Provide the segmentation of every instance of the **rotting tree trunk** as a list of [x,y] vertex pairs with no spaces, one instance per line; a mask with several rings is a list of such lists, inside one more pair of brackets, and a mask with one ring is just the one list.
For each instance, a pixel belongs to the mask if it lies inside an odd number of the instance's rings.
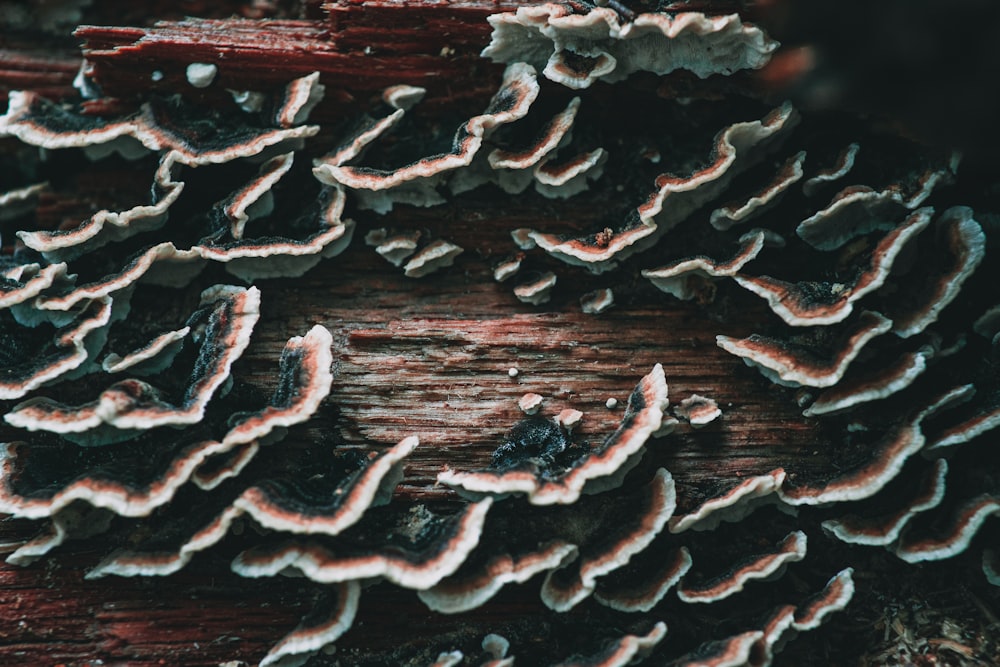
[[[491,276],[491,263],[507,251],[510,231],[555,214],[507,198],[477,194],[445,209],[400,209],[388,219],[362,218],[365,228],[381,225],[422,229],[460,244],[466,251],[451,270],[417,281],[405,278],[357,240],[347,252],[309,272],[304,279],[267,281],[261,322],[238,372],[260,388],[273,387],[273,361],[285,340],[318,322],[334,332],[334,388],[323,410],[307,426],[293,429],[286,446],[308,441],[388,444],[413,433],[421,437],[421,446],[409,460],[397,497],[413,502],[450,502],[455,494],[435,484],[435,474],[445,465],[466,469],[484,465],[501,437],[521,416],[516,400],[529,390],[545,396],[545,414],[573,407],[586,413],[580,433],[594,438],[613,429],[621,415],[604,404],[609,397],[623,403],[634,383],[656,363],[664,364],[672,398],[702,393],[717,400],[725,416],[706,430],[686,430],[656,444],[651,456],[684,484],[762,474],[781,466],[803,473],[837,466],[827,442],[836,435],[801,417],[790,390],[778,390],[715,345],[723,312],[726,336],[745,336],[770,314],[750,300],[721,301],[710,308],[669,300],[634,273],[623,281],[615,309],[598,316],[582,314],[576,297],[601,282],[580,272],[558,288],[551,303],[538,307],[521,304]],[[0,565],[0,658],[23,664],[95,663],[215,665],[228,660],[255,661],[308,611],[313,589],[292,580],[245,583],[225,569],[236,544],[196,560],[182,573],[163,580],[83,580],[101,554],[99,540],[64,547],[58,558],[23,568]],[[898,634],[942,621],[917,620],[895,609],[930,599],[941,607],[956,607],[943,618],[966,631],[997,630],[990,599],[967,591],[976,584],[967,562],[953,567],[958,592],[930,571],[911,582],[890,557],[863,552],[873,590],[852,615],[809,637],[810,647],[791,649],[787,664],[813,659],[843,661],[880,648],[873,639],[867,646],[837,646],[848,635],[877,626]],[[413,594],[380,584],[365,592],[358,621],[337,648],[349,665],[351,652],[387,641],[419,645],[435,633],[465,641],[472,628],[528,622],[543,616],[534,583],[509,590],[473,613],[451,618],[427,611]],[[458,30],[468,11],[480,18],[498,8],[491,3],[469,3],[458,18],[422,26],[415,53],[385,56],[385,70],[352,90],[349,83],[370,65],[356,53],[370,33],[360,30],[340,75],[331,80],[333,100],[349,102],[393,83],[434,83],[427,63],[442,57],[424,45],[437,45],[435,29]],[[113,92],[136,89],[137,73],[104,49],[157,31],[87,28],[80,35],[100,50],[91,58]],[[453,77],[448,102],[489,97],[496,79],[466,86],[484,32],[480,23],[459,45],[457,57],[432,76]],[[382,3],[359,3],[344,9],[335,30],[354,18],[371,30]],[[274,85],[319,68],[312,52],[300,64],[274,72]],[[35,527],[16,521],[0,523],[7,546],[31,537]],[[557,215],[584,228],[594,212],[575,209],[572,200],[560,204]],[[935,634],[929,651],[962,656],[963,642]],[[71,57],[45,73],[64,87]],[[573,611],[566,622],[603,612],[590,603]],[[436,4],[410,3],[430,15],[447,15]],[[150,68],[144,57],[163,63],[155,49],[131,62]],[[414,73],[412,80],[392,68],[404,59]],[[38,60],[23,60],[25,71],[43,72]],[[490,65],[476,65],[475,77],[499,71]],[[182,51],[176,62],[188,62],[201,51]],[[48,79],[37,78],[28,87],[41,89]],[[179,85],[175,71],[163,85]],[[694,500],[680,492],[681,507]]]
[[[585,412],[580,434],[592,438],[613,431],[622,413],[604,406],[610,396],[623,404],[636,381],[656,363],[663,363],[673,397],[698,393],[715,397],[726,415],[715,427],[677,435],[657,445],[658,457],[680,478],[693,483],[719,476],[760,475],[793,459],[818,468],[831,464],[819,430],[797,418],[794,404],[773,399],[766,383],[715,346],[713,324],[696,305],[664,306],[664,297],[652,287],[637,282],[634,294],[620,294],[621,304],[602,316],[581,313],[575,287],[542,308],[518,303],[507,286],[493,281],[487,256],[537,214],[529,209],[496,210],[497,202],[481,198],[449,211],[445,221],[435,209],[411,212],[395,222],[425,228],[461,243],[470,257],[451,270],[416,281],[394,270],[369,248],[358,242],[334,261],[325,262],[301,279],[266,282],[262,320],[238,372],[263,388],[273,386],[274,358],[288,336],[319,322],[335,333],[334,387],[325,408],[304,427],[295,428],[283,447],[314,440],[389,444],[414,433],[422,439],[397,493],[408,501],[446,501],[455,494],[434,482],[445,464],[464,470],[483,466],[506,431],[522,416],[516,402],[527,391],[545,395],[544,414],[571,407]],[[308,587],[270,581],[249,596],[239,579],[225,571],[224,557],[193,562],[179,577],[150,581],[110,579],[83,581],[83,575],[102,551],[97,544],[60,555],[58,567],[42,561],[24,569],[2,564],[0,627],[7,654],[30,663],[126,660],[130,664],[216,664],[231,658],[252,661],[295,625],[312,600]],[[453,618],[428,612],[414,596],[382,585],[363,597],[361,631],[348,645],[365,646],[385,632],[392,636],[396,616],[410,618],[414,640],[472,624],[468,616]],[[541,611],[536,592],[530,585],[482,608],[482,618],[513,620]],[[3,524],[7,543],[32,536],[36,527],[22,523]],[[742,327],[751,327],[756,313],[748,313]],[[508,377],[508,368],[518,368],[517,378]]]

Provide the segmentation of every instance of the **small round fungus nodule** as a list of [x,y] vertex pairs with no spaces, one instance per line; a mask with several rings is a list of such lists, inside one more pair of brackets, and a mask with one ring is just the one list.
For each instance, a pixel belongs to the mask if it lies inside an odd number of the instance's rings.
[[536,414],[540,408],[541,404],[544,400],[542,396],[536,393],[525,393],[519,401],[519,408],[525,413],[531,415]]
[[206,88],[212,83],[218,71],[216,65],[209,63],[191,63],[186,69],[186,77],[191,86],[198,88]]
[[617,398],[611,397],[606,400],[605,404],[608,409],[615,409],[618,404]]
[[157,82],[161,81],[164,77],[163,71],[158,70],[154,70],[151,74],[151,81]]
[[519,370],[515,367],[510,367],[507,372],[508,376],[511,378],[515,378],[519,375]]
[[578,410],[568,408],[561,411],[556,418],[557,423],[569,430],[576,426],[581,420],[583,416],[582,412]]
[[502,636],[497,634],[492,633],[485,636],[482,641],[482,649],[496,660],[500,660],[506,657],[510,646],[510,642]]

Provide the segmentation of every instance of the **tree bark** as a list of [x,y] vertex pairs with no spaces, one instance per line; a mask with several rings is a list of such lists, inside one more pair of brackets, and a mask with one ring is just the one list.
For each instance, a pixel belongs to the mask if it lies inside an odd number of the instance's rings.
[[[582,313],[579,295],[609,284],[606,278],[566,269],[550,303],[536,307],[517,302],[509,285],[494,281],[491,266],[511,249],[510,232],[547,218],[584,229],[597,213],[571,200],[545,210],[516,198],[474,193],[444,208],[400,208],[386,219],[363,213],[357,239],[345,253],[322,263],[302,278],[262,281],[263,313],[249,350],[233,373],[266,391],[275,387],[274,364],[286,339],[321,323],[335,335],[333,392],[314,419],[290,432],[285,447],[313,441],[349,446],[391,444],[411,434],[422,442],[408,461],[397,501],[449,504],[457,496],[434,480],[444,466],[471,470],[485,465],[508,429],[522,417],[517,400],[528,391],[542,395],[545,416],[569,407],[585,412],[578,436],[594,442],[616,428],[630,390],[657,363],[663,363],[673,404],[695,392],[716,399],[724,415],[706,429],[687,428],[650,446],[650,460],[669,469],[677,480],[680,514],[715,480],[760,475],[782,466],[793,476],[836,467],[835,433],[815,420],[803,419],[793,390],[778,388],[715,345],[715,335],[747,336],[771,315],[756,298],[724,291],[712,306],[677,301],[659,292],[630,265],[614,276],[616,306],[600,316]],[[215,665],[229,661],[255,662],[310,609],[315,588],[293,580],[242,581],[226,567],[241,541],[238,537],[197,558],[179,574],[163,579],[84,579],[102,555],[100,537],[62,547],[57,555],[24,568],[0,564],[0,663],[39,664]],[[319,118],[343,118],[377,90],[396,83],[426,84],[443,104],[468,105],[493,93],[499,68],[476,57],[489,35],[484,16],[517,3],[472,2],[448,4],[413,1],[408,11],[393,13],[388,2],[341,2],[323,19],[288,19],[282,26],[297,47],[284,53],[263,43],[240,50],[225,41],[198,43],[186,22],[129,28],[88,26],[77,31],[104,92],[125,101],[145,92],[149,71],[164,69],[163,89],[181,85],[184,64],[228,53],[246,67],[222,72],[224,87],[274,86],[315,70],[322,71],[333,102]],[[432,635],[463,637],[472,627],[500,626],[543,617],[536,581],[507,590],[485,606],[457,618],[430,613],[412,593],[381,584],[365,591],[358,621],[337,647],[349,665],[352,653],[388,642],[418,645]],[[870,633],[873,618],[891,628],[890,606],[938,593],[954,597],[973,581],[960,569],[958,591],[926,573],[913,580],[931,587],[915,594],[887,556],[864,554],[874,589],[860,610],[811,637],[812,647],[790,655],[806,659],[834,651],[841,661],[869,647],[835,647],[839,640],[862,627]],[[407,278],[360,241],[366,230],[381,225],[420,230],[465,248],[454,267],[417,281]],[[6,89],[29,88],[64,98],[77,61],[69,54],[46,58],[24,43],[9,41],[6,52],[17,65],[0,71]],[[975,627],[996,629],[995,593],[955,610],[954,617],[976,616]],[[9,519],[0,521],[0,541],[6,554],[35,533],[35,524]],[[567,618],[601,613],[589,602]],[[709,82],[703,90],[718,91],[735,84]],[[665,85],[695,85],[681,74]],[[390,14],[399,19],[387,34],[383,21]],[[737,3],[709,3],[721,13]],[[877,598],[889,589],[898,599]]]

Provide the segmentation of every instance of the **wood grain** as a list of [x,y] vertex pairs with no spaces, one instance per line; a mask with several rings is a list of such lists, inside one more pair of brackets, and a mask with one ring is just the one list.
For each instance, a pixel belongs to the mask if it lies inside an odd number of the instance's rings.
[[[422,443],[409,459],[397,501],[450,504],[455,494],[434,482],[441,467],[479,468],[521,415],[516,402],[527,391],[544,396],[543,415],[574,407],[586,413],[577,437],[594,442],[615,428],[630,390],[655,363],[663,363],[673,404],[695,392],[716,399],[724,415],[700,431],[682,424],[675,434],[652,442],[643,465],[668,467],[678,483],[680,513],[715,488],[783,466],[793,477],[837,468],[841,422],[804,419],[793,391],[776,387],[715,345],[715,335],[744,336],[773,320],[757,298],[723,284],[713,304],[683,303],[666,296],[639,277],[639,269],[658,265],[655,257],[638,257],[606,277],[553,263],[559,278],[551,303],[532,307],[516,301],[511,285],[494,282],[491,265],[513,250],[509,232],[520,227],[588,229],[605,214],[594,202],[554,204],[534,196],[506,197],[486,188],[434,209],[399,208],[386,217],[354,212],[359,224],[352,247],[297,280],[262,281],[263,315],[247,353],[234,369],[235,376],[267,391],[275,385],[275,362],[286,339],[321,323],[334,333],[334,386],[329,398],[309,424],[293,429],[283,447],[319,442],[342,447],[387,446],[411,434]],[[155,580],[109,579],[88,582],[83,576],[107,550],[99,539],[78,542],[27,568],[0,564],[0,664],[218,665],[227,661],[255,662],[310,609],[316,588],[292,579],[243,581],[228,571],[228,562],[250,538],[232,535],[219,548],[201,555],[177,576]],[[382,21],[400,2],[337,2],[325,18],[310,1],[310,16],[271,25],[302,48],[284,51],[263,40],[227,53],[247,66],[221,71],[225,86],[276,85],[317,68],[324,72],[330,103],[316,117],[341,119],[386,84],[428,83],[430,113],[452,103],[474,106],[494,91],[496,66],[473,62],[488,32],[481,22],[464,31],[466,22],[509,4],[489,1],[446,4],[410,0],[391,40],[382,33]],[[890,555],[819,541],[828,562],[865,564],[864,589],[854,610],[788,653],[783,664],[847,664],[902,629],[947,622],[996,632],[997,593],[979,591],[972,557],[960,559],[945,578],[935,569],[905,569]],[[556,631],[562,648],[593,628],[627,623],[591,601],[554,620],[537,599],[538,580],[505,591],[483,608],[457,618],[429,612],[412,593],[381,584],[364,591],[358,620],[330,659],[357,664],[389,644],[424,648],[429,659],[440,649],[473,645],[487,628],[515,628],[538,649]],[[148,16],[148,26],[81,28],[98,78],[109,93],[137,99],[148,91],[150,72],[165,68],[161,92],[184,89],[183,66],[197,58],[212,59],[235,44],[197,43],[214,24],[194,22],[152,25],[159,16]],[[361,242],[368,229],[388,225],[451,241],[466,249],[451,268],[418,281],[407,278]],[[0,56],[0,88],[24,83],[64,96],[78,61],[64,54],[46,61],[29,42],[9,41]],[[680,74],[652,83],[643,79],[626,93],[628,109],[644,95],[722,94],[735,84],[728,79],[703,83]],[[9,553],[38,529],[28,522],[0,519],[0,552]],[[612,286],[617,305],[602,315],[584,315],[577,300],[584,292]],[[695,625],[710,619],[672,605],[665,616]],[[683,7],[730,11],[748,2],[690,3]],[[215,267],[188,290],[231,279]],[[940,609],[919,622],[899,609]],[[455,36],[452,54],[440,54],[441,36]],[[610,98],[621,91],[595,87],[594,97]],[[379,40],[381,53],[365,54],[365,47]],[[170,40],[190,40],[189,49],[177,49]],[[620,402],[616,410],[604,405],[611,396]],[[820,535],[814,516],[808,530]]]

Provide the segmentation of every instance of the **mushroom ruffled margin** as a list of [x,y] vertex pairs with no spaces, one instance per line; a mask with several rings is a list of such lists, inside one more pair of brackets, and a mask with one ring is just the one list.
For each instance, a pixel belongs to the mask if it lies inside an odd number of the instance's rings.
[[[312,416],[329,389],[331,335],[320,327],[290,341],[282,356],[279,388],[268,402],[228,423],[221,415],[249,401],[227,375],[254,327],[253,313],[213,328],[211,315],[197,316],[102,366],[99,353],[137,289],[188,284],[211,261],[243,279],[298,275],[347,246],[354,223],[342,218],[348,195],[379,212],[398,202],[443,203],[440,186],[475,168],[486,139],[502,146],[488,155],[489,181],[510,188],[511,170],[528,170],[540,186],[561,187],[547,158],[555,149],[574,148],[569,131],[586,99],[578,98],[549,124],[523,159],[502,143],[501,126],[525,119],[540,91],[530,59],[512,63],[492,104],[457,130],[451,151],[391,169],[347,166],[380,134],[392,128],[422,93],[406,86],[384,93],[388,114],[347,135],[340,148],[315,163],[317,204],[282,233],[269,215],[271,194],[295,168],[293,151],[318,128],[304,125],[304,110],[321,95],[316,74],[293,82],[267,123],[230,125],[210,140],[170,120],[195,113],[180,102],[154,99],[135,114],[110,121],[69,122],[67,111],[29,93],[14,95],[0,131],[46,149],[79,146],[92,153],[159,151],[151,204],[92,216],[65,234],[25,229],[21,241],[37,253],[4,274],[13,284],[4,318],[16,339],[25,328],[46,327],[53,342],[41,360],[25,347],[23,371],[4,398],[33,396],[7,414],[8,424],[42,432],[4,450],[2,508],[17,515],[52,521],[42,536],[10,558],[25,563],[71,537],[106,528],[105,513],[143,517],[182,494],[209,501],[199,526],[161,516],[163,541],[110,556],[91,576],[169,574],[248,517],[272,532],[270,539],[238,556],[232,569],[248,577],[270,576],[290,568],[331,586],[314,615],[277,646],[263,663],[304,658],[347,631],[357,607],[361,580],[380,577],[414,590],[433,608],[459,610],[480,605],[502,587],[545,572],[541,599],[553,610],[569,609],[591,594],[605,606],[635,613],[653,610],[672,587],[684,603],[735,596],[747,581],[776,574],[783,564],[806,557],[805,534],[790,532],[775,551],[742,564],[745,554],[714,553],[731,561],[708,587],[689,572],[699,561],[699,531],[747,518],[763,505],[830,507],[874,500],[913,468],[929,479],[883,527],[880,543],[907,561],[942,559],[964,550],[999,505],[988,474],[944,464],[940,452],[974,440],[997,426],[996,376],[984,371],[957,385],[937,361],[962,353],[943,345],[953,326],[934,330],[946,308],[975,280],[987,248],[983,227],[969,208],[917,209],[937,185],[955,177],[954,164],[917,170],[881,187],[847,186],[819,211],[810,199],[855,172],[859,149],[846,150],[832,169],[816,171],[803,148],[784,160],[776,178],[757,179],[770,154],[796,142],[797,113],[787,104],[760,119],[731,123],[717,133],[704,168],[658,175],[621,223],[581,237],[526,230],[522,247],[601,274],[658,251],[692,224],[704,228],[676,245],[688,253],[645,277],[672,286],[682,273],[731,282],[764,300],[780,319],[765,336],[719,337],[719,346],[749,361],[779,385],[826,388],[805,416],[859,421],[850,442],[866,456],[822,480],[790,480],[783,469],[738,483],[674,518],[676,488],[667,470],[657,469],[647,485],[621,485],[652,439],[666,435],[666,379],[660,366],[642,380],[624,413],[622,427],[596,448],[576,446],[557,422],[534,423],[533,440],[521,432],[498,448],[492,471],[445,471],[440,479],[478,498],[452,514],[386,503],[415,440],[364,457],[332,456],[330,476],[304,494],[287,481],[295,471],[269,469],[283,430]],[[511,51],[545,58],[543,75],[577,88],[643,68],[660,73],[680,65],[706,76],[701,64],[641,64],[634,46],[644,37],[703,50],[721,36],[734,34],[740,65],[721,63],[714,72],[760,66],[775,45],[756,29],[730,17],[644,15],[625,25],[609,8],[576,14],[562,5],[547,5],[494,19],[499,35],[489,54],[502,59],[503,30],[542,34],[539,52]],[[726,664],[772,654],[785,632],[809,630],[851,598],[851,570],[843,570],[814,600],[780,606],[763,624],[705,645],[683,664]],[[169,347],[199,371],[180,404],[163,399],[155,383],[168,368],[153,366],[149,380],[117,381],[86,406],[35,395],[109,369],[122,372],[157,358]],[[192,223],[169,219],[190,170],[274,154],[257,172]],[[758,273],[770,251],[791,252],[805,243],[837,280],[787,280]],[[660,623],[619,639],[584,664],[620,664],[653,651],[667,629]],[[462,249],[438,240],[410,259],[404,271],[415,277],[449,264]],[[67,451],[82,452],[74,477],[50,476],[45,494],[17,488]],[[555,272],[514,289],[520,300],[538,305],[551,297]],[[592,187],[615,171],[595,167],[609,157],[599,148],[570,154],[596,156],[575,183]],[[252,300],[256,287],[217,286],[203,305]],[[886,355],[909,362],[902,371],[855,375],[855,368]],[[588,493],[636,521],[594,520]],[[777,222],[737,239],[729,229],[753,214]],[[584,516],[589,530],[606,525],[615,539],[601,541],[579,528],[559,537],[552,525],[573,527]],[[516,522],[526,543],[500,555],[492,548]],[[97,246],[109,246],[111,269],[96,275],[86,255]],[[114,467],[148,459],[142,481],[117,479]],[[665,291],[710,303],[717,294],[685,284]],[[858,534],[848,516],[823,524],[837,538]],[[593,30],[613,44],[600,52],[578,52]],[[652,554],[674,554],[640,590]],[[918,404],[893,421],[879,420],[878,407]],[[185,426],[163,454],[163,425]],[[965,490],[966,498],[948,498],[949,472]],[[739,249],[732,261],[711,261],[718,248]],[[164,231],[172,240],[146,244],[147,233]],[[926,398],[943,378],[955,389]],[[766,238],[788,239],[789,249],[769,247]],[[801,198],[792,186],[811,172]],[[783,206],[801,221],[792,233]],[[20,207],[32,194],[8,197]],[[557,196],[581,196],[575,185]],[[334,493],[343,503],[316,502]],[[709,205],[720,215],[700,216]],[[177,377],[163,378],[175,392]]]

